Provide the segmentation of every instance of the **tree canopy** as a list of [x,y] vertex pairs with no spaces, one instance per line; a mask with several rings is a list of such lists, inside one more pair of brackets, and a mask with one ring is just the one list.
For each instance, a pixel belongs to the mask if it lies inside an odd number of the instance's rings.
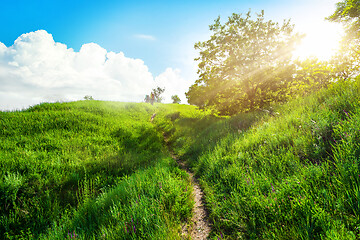
[[149,94],[151,95],[146,95],[144,100],[146,103],[150,103],[153,104],[155,102],[162,103],[160,102],[164,99],[163,98],[161,95],[165,90],[165,88],[158,87],[151,90],[153,91]]
[[181,100],[178,95],[172,95],[171,98],[173,101],[173,103],[177,103],[177,104],[181,103]]
[[343,74],[343,76],[347,77],[357,75],[360,68],[359,64],[360,60],[360,1],[356,0],[344,0],[344,1],[337,3],[335,12],[326,19],[334,22],[339,22],[344,24],[346,32],[346,36],[343,38],[343,42],[341,50],[338,55],[336,59],[338,63],[338,67]]
[[340,22],[344,23],[347,26],[348,34],[350,34],[354,37],[359,36],[360,32],[360,1],[358,0],[344,0],[344,1],[337,3],[335,12],[330,16],[327,19],[331,21]]
[[186,94],[189,103],[204,108],[209,108],[220,114],[227,115],[258,109],[272,102],[280,102],[286,100],[287,96],[286,92],[296,68],[291,63],[292,51],[301,38],[301,34],[296,34],[293,30],[294,26],[287,20],[280,24],[264,18],[264,11],[257,15],[256,19],[252,19],[250,10],[245,16],[235,13],[229,17],[227,22],[222,24],[219,16],[210,27],[213,34],[208,41],[195,43],[195,49],[199,50],[200,56],[194,60],[199,61],[198,68],[199,77]]
[[155,101],[156,102],[161,103],[161,102],[163,99],[162,95],[161,97],[162,94],[165,90],[165,88],[158,87],[154,89],[153,89],[151,93],[152,96],[153,94]]

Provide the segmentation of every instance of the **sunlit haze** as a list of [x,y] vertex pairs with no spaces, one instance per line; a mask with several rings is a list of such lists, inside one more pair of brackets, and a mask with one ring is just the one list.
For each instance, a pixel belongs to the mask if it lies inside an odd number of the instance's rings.
[[177,94],[183,103],[187,103],[185,93],[197,78],[197,64],[194,60],[198,53],[194,48],[195,42],[208,40],[211,34],[208,26],[220,15],[223,22],[233,13],[245,13],[250,9],[255,14],[265,9],[265,18],[280,22],[284,19],[291,19],[296,31],[307,35],[295,53],[295,57],[303,58],[313,55],[321,59],[327,59],[334,53],[341,35],[341,28],[339,24],[326,22],[325,18],[334,12],[336,0],[307,0],[299,1],[271,0],[237,1],[233,0],[219,1],[212,0],[167,2],[161,1],[115,1],[111,0],[97,1],[28,1],[4,1],[0,10],[0,20],[2,24],[0,32],[0,110],[22,109],[41,102],[67,101],[80,100],[86,95],[91,95],[95,99],[104,100],[140,102],[157,86],[165,87],[164,102],[171,103],[171,96]]
[[321,60],[328,60],[336,53],[339,48],[340,43],[343,32],[342,26],[335,23],[324,22],[320,22],[313,25],[309,25],[304,37],[301,43],[298,47],[293,53],[295,58],[304,59],[310,57],[315,57]]

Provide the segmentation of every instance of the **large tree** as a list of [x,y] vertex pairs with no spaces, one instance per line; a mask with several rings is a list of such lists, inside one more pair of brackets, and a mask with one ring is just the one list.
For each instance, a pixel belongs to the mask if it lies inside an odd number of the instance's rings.
[[256,19],[252,19],[250,10],[245,16],[233,13],[223,25],[218,17],[210,27],[213,34],[208,41],[195,43],[195,49],[200,50],[200,56],[195,60],[199,61],[198,68],[199,77],[186,94],[190,104],[194,104],[204,108],[209,108],[223,115],[230,115],[240,112],[248,111],[264,107],[271,102],[284,101],[287,97],[287,88],[292,79],[295,68],[291,62],[291,52],[302,37],[298,34],[293,33],[293,26],[288,19],[281,24],[264,19],[264,11],[257,15]]

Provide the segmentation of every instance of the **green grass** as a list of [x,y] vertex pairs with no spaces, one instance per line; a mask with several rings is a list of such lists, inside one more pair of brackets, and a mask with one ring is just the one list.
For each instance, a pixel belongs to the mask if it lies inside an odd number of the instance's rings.
[[124,178],[113,188],[106,191],[95,199],[85,200],[79,209],[73,213],[71,219],[67,216],[58,224],[45,234],[40,237],[40,239],[65,239],[72,235],[79,239],[179,239],[179,223],[185,221],[191,217],[191,210],[193,203],[191,199],[191,191],[188,191],[188,182],[183,180],[187,178],[186,174],[177,168],[177,166],[173,163],[164,162],[146,170],[139,171],[129,177]]
[[172,143],[178,154],[187,159],[205,189],[206,203],[210,211],[210,218],[214,225],[212,238],[240,239],[355,239],[360,237],[360,221],[359,217],[360,199],[360,124],[360,80],[354,82],[338,83],[328,89],[305,98],[298,99],[282,106],[275,106],[275,114],[271,116],[267,114],[256,112],[225,119],[205,117],[201,119],[182,119],[173,125],[174,130]]
[[[153,238],[150,236],[166,236],[169,231],[173,231],[175,236],[181,222],[187,221],[191,217],[192,200],[190,191],[183,193],[190,183],[184,173],[176,168],[165,148],[162,134],[150,120],[152,114],[162,108],[161,105],[91,101],[81,101],[68,103],[41,104],[23,111],[13,112],[0,112],[0,202],[0,235],[0,239],[30,239],[48,235],[62,239],[67,236],[68,231],[75,231],[78,237],[99,239],[100,233],[117,239],[140,238]],[[130,235],[120,230],[123,224],[130,221],[134,214],[142,217],[139,221],[136,234]],[[134,210],[132,206],[137,196],[143,196],[141,207]],[[164,108],[174,109],[180,105],[164,105]],[[160,181],[163,185],[162,189],[154,190]],[[114,215],[115,209],[120,212],[116,219]],[[160,209],[161,216],[153,216]],[[93,216],[90,222],[87,216]],[[84,215],[87,211],[90,215]]]
[[[205,199],[213,225],[211,239],[360,239],[360,80],[335,83],[327,89],[307,97],[297,99],[281,106],[273,106],[273,114],[258,111],[226,118],[214,116],[207,112],[198,111],[194,106],[171,104],[140,104],[93,101],[48,104],[44,103],[23,111],[13,112],[0,112],[0,199],[0,239],[180,239],[181,225],[191,219],[193,202],[189,179],[184,171],[179,169],[167,150],[167,144],[192,168],[204,189]],[[154,112],[156,117],[150,121]]]

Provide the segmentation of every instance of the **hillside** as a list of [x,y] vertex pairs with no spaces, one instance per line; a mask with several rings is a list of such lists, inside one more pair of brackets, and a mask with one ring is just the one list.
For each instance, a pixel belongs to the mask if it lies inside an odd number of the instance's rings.
[[172,126],[172,146],[181,158],[186,159],[203,186],[210,215],[210,219],[213,223],[213,239],[358,239],[360,235],[359,225],[360,197],[359,193],[360,175],[360,78],[354,81],[335,83],[327,89],[307,97],[298,99],[281,106],[275,106],[271,112],[253,112],[222,120],[211,117],[199,119],[181,119]]
[[[178,158],[186,163],[198,178],[203,189],[212,229],[210,235],[211,239],[356,239],[360,237],[360,197],[359,193],[360,175],[359,165],[360,147],[360,80],[337,83],[308,97],[300,98],[283,105],[274,105],[272,110],[238,114],[233,117],[217,117],[188,105],[102,102],[98,101],[83,101],[67,103],[41,104],[19,112],[0,112],[0,195],[1,201],[0,238],[13,239],[181,239],[181,226],[190,222],[194,202],[188,176],[185,171],[181,170],[167,149],[171,148]],[[154,120],[149,121],[155,112]]]
[[0,112],[0,170],[0,186],[1,210],[0,229],[1,239],[62,239],[76,236],[77,239],[167,239],[178,238],[180,223],[190,219],[192,206],[191,190],[187,191],[190,183],[185,172],[179,169],[165,148],[162,133],[149,121],[153,113],[168,109],[180,109],[184,115],[188,111],[188,116],[198,116],[202,115],[191,106],[137,104],[94,101],[81,101],[68,103],[41,104],[20,112]]

